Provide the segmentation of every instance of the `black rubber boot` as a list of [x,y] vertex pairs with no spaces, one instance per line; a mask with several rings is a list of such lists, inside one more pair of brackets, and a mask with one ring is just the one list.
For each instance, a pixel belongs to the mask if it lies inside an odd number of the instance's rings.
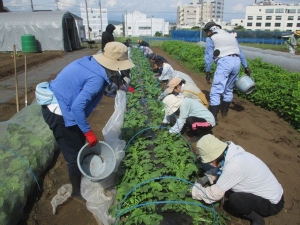
[[222,117],[226,117],[229,109],[230,103],[231,102],[223,102],[221,111]]
[[71,195],[73,199],[81,203],[86,204],[86,200],[82,197],[80,190],[81,178],[81,176],[77,177],[73,176],[69,176],[70,181],[72,186],[72,193]]
[[217,115],[219,111],[220,105],[211,106],[210,104],[209,109],[209,110],[213,115],[215,119],[216,125],[218,122]]
[[248,215],[243,215],[247,218],[251,220],[251,225],[265,225],[265,222],[262,216],[261,216],[257,213],[254,211],[253,211]]

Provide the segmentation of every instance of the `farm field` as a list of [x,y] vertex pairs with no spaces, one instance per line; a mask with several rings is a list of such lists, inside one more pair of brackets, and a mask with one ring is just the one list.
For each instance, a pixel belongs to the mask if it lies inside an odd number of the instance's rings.
[[[270,168],[284,188],[285,196],[285,208],[277,215],[266,219],[266,224],[273,224],[277,225],[288,224],[300,224],[300,219],[299,217],[300,209],[299,205],[300,201],[300,182],[298,178],[298,170],[300,167],[300,139],[299,132],[291,128],[288,123],[278,117],[275,113],[264,110],[246,101],[235,96],[234,101],[230,108],[228,116],[226,119],[219,118],[219,124],[213,129],[214,135],[223,140],[231,140],[237,144],[242,146],[248,151],[256,155],[264,161]],[[69,200],[63,205],[58,207],[57,214],[53,216],[50,202],[60,187],[64,184],[68,183],[66,164],[61,154],[58,151],[51,166],[45,173],[40,182],[43,188],[42,192],[36,190],[34,196],[29,198],[24,213],[25,218],[17,225],[42,225],[51,224],[55,225],[66,224],[76,224],[96,225],[97,223],[92,214],[87,210],[85,206],[73,200]],[[104,97],[97,108],[89,119],[92,128],[100,140],[103,140],[102,130],[114,109],[114,98]],[[204,93],[208,95],[211,87],[206,83],[205,78],[189,71],[178,62],[172,64],[175,60],[167,55],[159,48],[155,47],[151,49],[157,54],[164,56],[172,65],[174,69],[189,74]],[[4,121],[13,116],[16,111],[13,100],[8,106],[1,108],[0,121]],[[247,221],[240,218],[232,217],[232,221],[227,224],[251,224]],[[187,138],[194,148],[197,140]],[[28,97],[30,102],[32,101],[35,93],[31,92]],[[224,211],[220,207],[217,211]]]

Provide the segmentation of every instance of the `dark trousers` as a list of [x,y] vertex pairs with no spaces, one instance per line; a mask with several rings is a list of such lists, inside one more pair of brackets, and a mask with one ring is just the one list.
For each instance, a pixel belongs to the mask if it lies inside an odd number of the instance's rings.
[[272,204],[270,201],[259,196],[254,195],[249,193],[237,192],[227,191],[229,192],[226,192],[225,196],[229,198],[229,203],[232,208],[241,215],[248,215],[253,211],[254,211],[263,217],[266,217],[278,214],[283,208],[284,206],[284,197],[282,196],[281,200],[276,204]]
[[85,143],[86,139],[83,133],[77,125],[69,127],[65,127],[64,120],[62,116],[55,114],[50,111],[47,106],[42,106],[42,113],[45,121],[49,126],[52,131],[56,141],[67,163],[69,176],[77,177],[82,175],[78,167],[77,162],[77,156],[80,150]]

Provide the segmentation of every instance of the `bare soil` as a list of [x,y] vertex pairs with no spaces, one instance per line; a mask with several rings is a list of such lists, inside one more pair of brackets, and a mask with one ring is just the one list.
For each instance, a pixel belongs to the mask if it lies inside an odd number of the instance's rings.
[[[275,113],[260,108],[245,100],[239,98],[235,96],[227,117],[223,119],[219,115],[219,124],[213,129],[214,135],[223,140],[231,140],[237,144],[242,146],[248,151],[254,154],[260,158],[266,163],[282,185],[284,190],[285,203],[285,207],[278,215],[266,218],[266,224],[283,225],[300,224],[300,183],[299,179],[300,159],[300,136],[298,132],[290,127],[289,124],[280,118]],[[68,179],[66,163],[59,151],[55,155],[52,164],[39,180],[42,187],[43,191],[36,190],[33,195],[28,198],[27,204],[24,210],[24,219],[17,224],[20,225],[64,225],[68,224],[77,225],[98,225],[92,214],[86,209],[85,205],[70,199],[64,204],[58,207],[56,216],[52,214],[52,208],[50,202],[62,185],[68,183]],[[114,99],[104,96],[101,102],[93,113],[89,119],[92,128],[100,140],[103,140],[102,129],[110,117],[114,110]],[[176,60],[163,52],[160,48],[155,47],[151,49],[157,54],[164,56],[173,66],[173,69],[189,74],[208,97],[210,89],[210,85],[206,84],[205,77],[192,72],[187,69],[177,61],[174,66],[172,63]],[[12,117],[16,111],[16,107],[13,100],[6,104],[0,104],[0,121],[5,121]],[[241,218],[231,216],[232,220],[227,224],[250,224],[250,222]],[[36,58],[35,64],[44,63],[49,59],[40,56]],[[32,90],[28,95],[28,103],[34,99],[34,93]],[[197,140],[192,138],[187,137],[194,148]],[[0,74],[4,74],[2,60],[0,62]],[[222,207],[217,209],[227,214]],[[94,54],[95,50],[91,50],[90,54]],[[20,109],[25,106],[20,104]]]

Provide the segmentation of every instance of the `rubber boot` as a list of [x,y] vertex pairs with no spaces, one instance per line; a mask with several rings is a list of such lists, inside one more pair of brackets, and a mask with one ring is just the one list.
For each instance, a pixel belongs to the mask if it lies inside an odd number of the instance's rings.
[[254,211],[252,211],[249,215],[245,215],[245,217],[251,220],[251,225],[265,225],[265,222],[262,216],[261,216],[257,213]]
[[231,102],[223,102],[222,108],[221,111],[222,117],[226,117],[228,112],[229,108]]
[[86,204],[86,200],[82,197],[80,190],[81,178],[81,176],[77,177],[73,176],[69,176],[70,181],[72,186],[72,193],[71,195],[73,199],[81,203]]
[[209,109],[209,110],[213,115],[215,119],[216,125],[218,122],[217,115],[219,111],[220,105],[211,106],[210,104]]

